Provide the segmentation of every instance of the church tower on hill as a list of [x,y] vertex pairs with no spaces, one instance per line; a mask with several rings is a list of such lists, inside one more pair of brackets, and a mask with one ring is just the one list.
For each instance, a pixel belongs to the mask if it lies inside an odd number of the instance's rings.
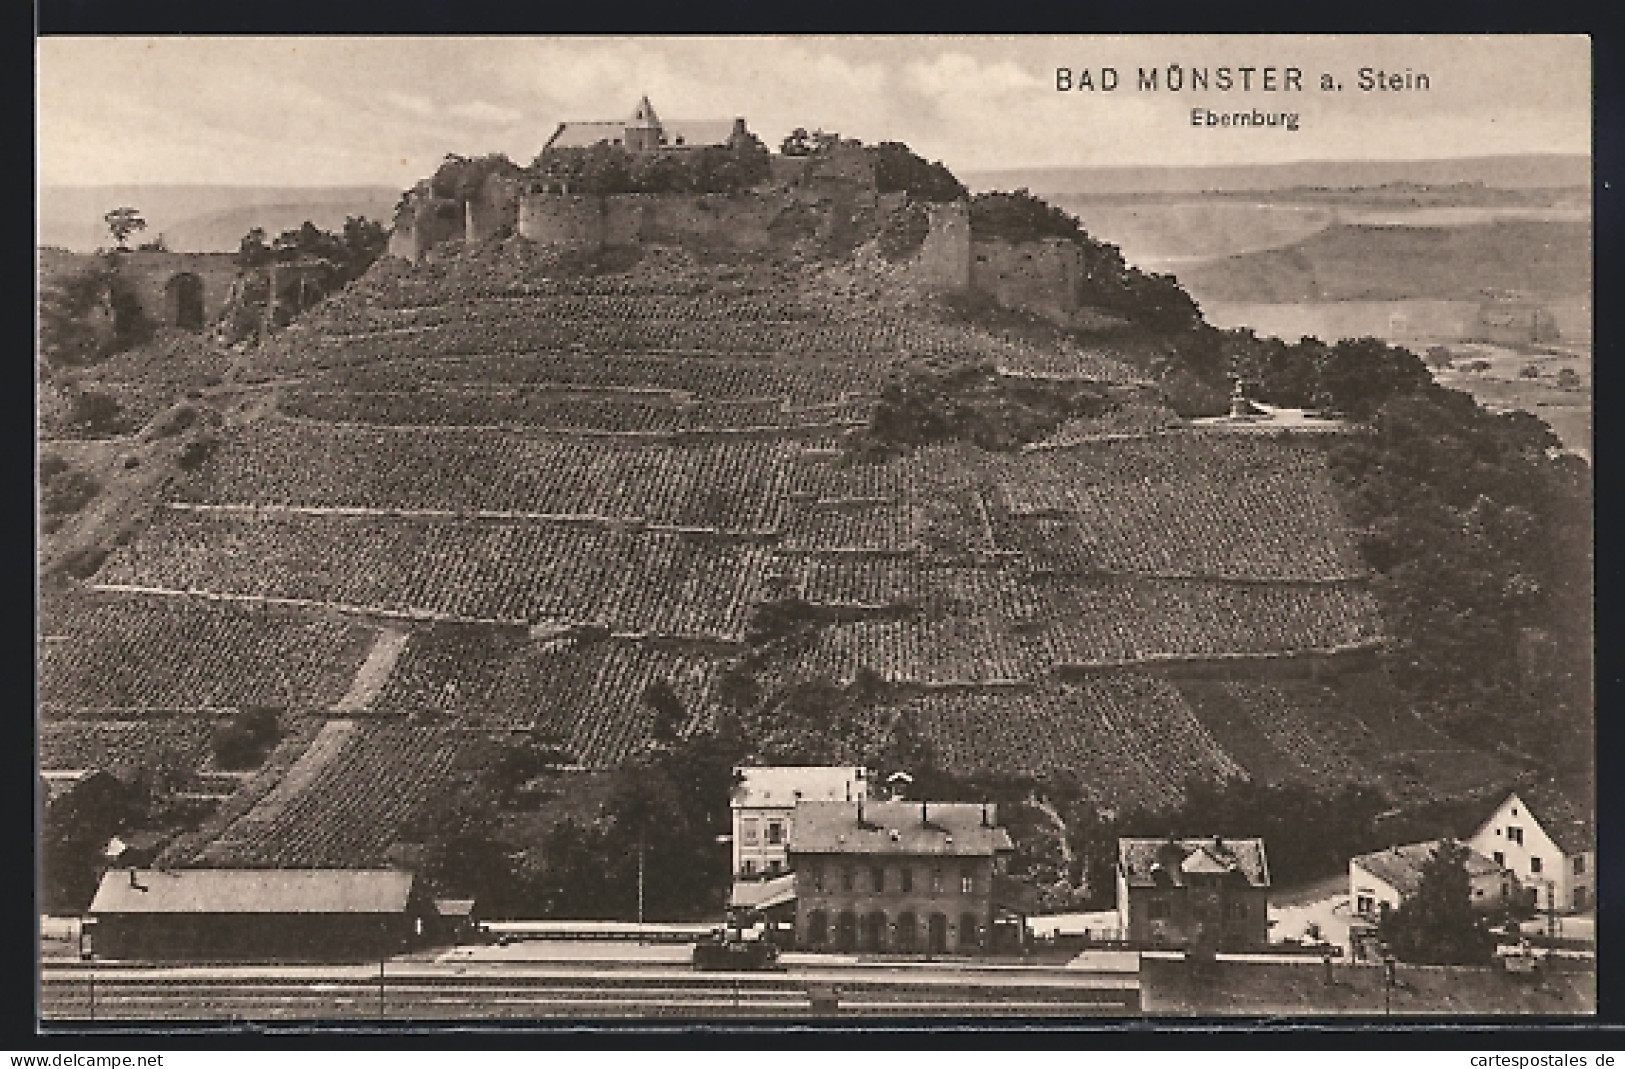
[[625,146],[628,151],[635,153],[646,153],[658,151],[664,139],[660,122],[647,96],[643,95],[625,128]]

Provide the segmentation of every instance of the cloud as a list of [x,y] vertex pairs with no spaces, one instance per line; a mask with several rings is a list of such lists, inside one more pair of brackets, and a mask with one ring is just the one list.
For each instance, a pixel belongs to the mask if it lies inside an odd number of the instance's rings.
[[402,110],[421,117],[430,117],[436,113],[435,105],[425,97],[395,90],[387,90],[381,95],[385,101]]
[[1043,79],[1007,60],[994,63],[983,63],[961,52],[944,52],[929,62],[913,61],[906,65],[905,76],[911,87],[932,95],[983,95],[1043,88]]
[[447,115],[457,119],[488,125],[510,125],[518,122],[524,117],[522,112],[481,100],[452,105],[444,109]]

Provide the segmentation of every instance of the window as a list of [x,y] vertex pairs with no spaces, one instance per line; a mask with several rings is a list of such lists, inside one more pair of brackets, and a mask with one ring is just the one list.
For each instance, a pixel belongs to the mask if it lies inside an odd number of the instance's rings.
[[967,870],[961,876],[960,884],[961,888],[961,894],[969,895],[975,893],[975,881],[974,874]]
[[1357,896],[1356,903],[1356,912],[1363,916],[1369,916],[1375,913],[1375,900],[1373,895],[1362,894]]
[[942,869],[938,868],[933,868],[931,876],[931,892],[933,895],[942,893],[943,881]]
[[745,820],[742,826],[742,841],[744,845],[753,846],[758,843],[758,829],[756,820]]
[[742,863],[742,871],[744,875],[749,876],[754,874],[755,870],[755,864],[754,860],[746,859]]
[[900,889],[904,893],[912,892],[913,888],[913,871],[911,867],[904,866],[901,871],[901,885]]
[[824,892],[824,871],[822,865],[812,865],[809,873],[814,891],[820,893]]
[[1504,866],[1505,862],[1504,852],[1500,851],[1493,852],[1493,859],[1496,864]]
[[1530,869],[1531,873],[1539,873],[1543,871],[1542,859],[1538,856],[1530,856]]
[[1164,920],[1170,916],[1170,903],[1165,898],[1151,898],[1147,904],[1147,915],[1150,920]]
[[871,890],[876,893],[882,893],[885,889],[885,873],[883,867],[877,866],[872,866],[870,870],[870,880]]
[[1586,871],[1585,855],[1576,855],[1573,860],[1573,871],[1575,875],[1583,875]]
[[767,842],[772,845],[778,845],[782,843],[783,835],[783,827],[780,821],[770,821],[767,827]]
[[778,858],[773,858],[768,860],[768,874],[773,875],[778,874],[782,868],[782,860]]
[[842,890],[849,892],[854,889],[854,878],[853,871],[849,868],[842,868]]
[[1508,826],[1506,830],[1508,840],[1521,845],[1523,844],[1523,830],[1517,826]]

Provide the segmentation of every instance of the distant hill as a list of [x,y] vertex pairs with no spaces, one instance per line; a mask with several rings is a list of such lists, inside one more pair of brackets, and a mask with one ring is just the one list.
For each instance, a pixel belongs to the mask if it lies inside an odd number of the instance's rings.
[[1027,188],[1043,198],[1064,200],[1087,196],[1108,196],[1139,193],[1274,190],[1305,186],[1328,187],[1375,186],[1403,181],[1433,185],[1476,182],[1492,187],[1512,189],[1590,185],[1590,157],[1555,154],[1412,161],[1308,161],[1281,164],[1192,167],[1153,167],[1141,166],[1029,168],[967,172],[961,176],[972,190]]
[[1478,225],[1427,227],[1336,225],[1285,247],[1233,256],[1180,268],[1178,278],[1200,301],[1285,302],[1324,300],[1475,299],[1486,289],[1511,290],[1546,297],[1579,296],[1591,291],[1591,234],[1586,223],[1503,221]]
[[111,243],[101,217],[113,207],[128,205],[139,209],[149,226],[135,236],[134,241],[151,240],[161,233],[171,250],[203,252],[234,251],[243,234],[256,225],[274,234],[308,220],[328,230],[342,224],[347,215],[363,215],[388,223],[400,191],[386,186],[306,187],[267,187],[199,185],[47,186],[39,188],[39,243],[85,252]]

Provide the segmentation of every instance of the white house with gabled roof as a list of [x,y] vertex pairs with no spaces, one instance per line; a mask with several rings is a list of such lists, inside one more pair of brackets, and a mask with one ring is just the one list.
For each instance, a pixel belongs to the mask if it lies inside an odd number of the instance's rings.
[[1592,807],[1576,800],[1572,791],[1565,791],[1552,784],[1535,784],[1516,788],[1485,818],[1467,841],[1472,848],[1510,870],[1524,888],[1534,890],[1536,909],[1575,912],[1595,908],[1595,826]]
[[736,769],[736,784],[732,799],[734,877],[739,878],[774,876],[789,870],[788,848],[796,804],[803,801],[837,801],[852,802],[869,797],[867,770],[860,766],[744,766]]

